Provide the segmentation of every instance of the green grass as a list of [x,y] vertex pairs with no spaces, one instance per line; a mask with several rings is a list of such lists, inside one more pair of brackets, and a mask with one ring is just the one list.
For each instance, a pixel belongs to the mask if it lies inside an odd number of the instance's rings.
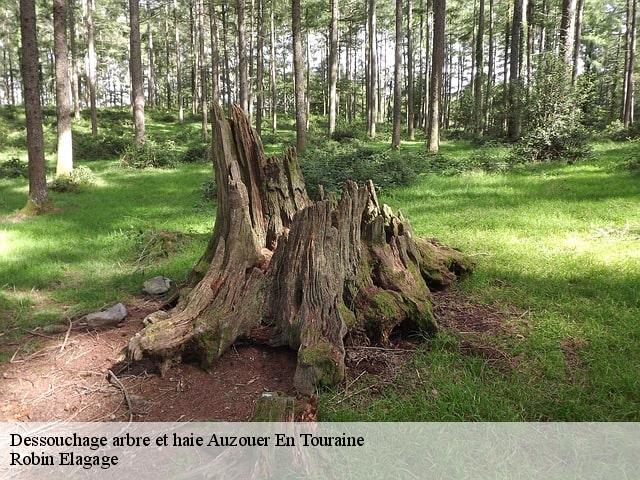
[[[521,167],[509,172],[488,174],[474,171],[458,175],[422,175],[413,186],[384,191],[381,198],[410,218],[416,234],[436,237],[473,255],[478,264],[476,272],[459,287],[477,302],[510,304],[528,313],[516,322],[520,336],[504,335],[489,340],[518,361],[516,368],[497,368],[478,356],[460,353],[460,338],[444,332],[427,342],[392,385],[376,396],[360,394],[336,405],[333,390],[321,395],[322,420],[640,420],[640,180],[619,167],[635,150],[634,144],[598,143],[591,158],[575,165],[559,163]],[[115,157],[105,160],[80,162],[95,171],[99,184],[76,193],[52,194],[57,212],[17,222],[0,222],[0,331],[7,332],[3,338],[18,339],[22,330],[129,299],[139,293],[144,279],[161,273],[180,282],[203,251],[212,227],[215,206],[203,200],[199,186],[212,175],[207,163],[183,165],[173,169],[130,170],[119,168]],[[166,258],[139,261],[150,233],[161,229],[186,234],[178,247]],[[8,215],[25,205],[26,179],[0,179],[0,216]],[[195,121],[185,125],[149,120],[148,131],[154,139],[198,137],[198,125]],[[500,148],[477,150],[464,141],[443,142],[442,153],[453,162],[479,152],[496,153]],[[11,136],[0,148],[0,161],[16,156],[26,158],[15,125],[4,123]],[[568,370],[561,345],[570,338],[579,344],[579,362]],[[53,130],[49,123],[46,129],[48,160],[53,167]],[[422,149],[421,142],[405,142],[403,149]],[[287,123],[278,138],[292,138]],[[86,133],[88,125],[84,119],[76,128]],[[278,145],[267,145],[270,152],[279,151]]]

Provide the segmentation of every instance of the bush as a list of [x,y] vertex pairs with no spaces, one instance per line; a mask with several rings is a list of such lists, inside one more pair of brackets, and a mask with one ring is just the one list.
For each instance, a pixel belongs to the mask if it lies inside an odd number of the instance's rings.
[[116,135],[112,133],[100,133],[95,137],[90,134],[82,133],[74,133],[73,140],[74,155],[76,159],[85,160],[93,160],[113,158],[121,155],[131,143],[133,139],[128,135]]
[[87,167],[83,166],[79,166],[74,168],[70,174],[66,175],[58,175],[49,185],[50,189],[57,192],[68,192],[77,191],[84,187],[95,184],[96,178],[92,171]]
[[170,141],[158,144],[148,139],[142,146],[130,145],[126,148],[120,162],[122,167],[126,167],[142,169],[147,168],[162,168],[173,167],[181,160],[174,143]]
[[182,156],[182,162],[187,163],[191,163],[206,162],[208,159],[210,150],[208,144],[204,143],[199,143],[197,144],[193,144],[188,146],[186,150]]
[[640,137],[640,132],[639,127],[635,124],[627,128],[624,125],[620,120],[616,120],[612,122],[605,128],[604,133],[605,137],[615,141],[621,141],[630,140]]
[[525,135],[518,144],[516,144],[513,151],[516,158],[520,160],[538,162],[551,161],[556,159],[577,160],[584,158],[589,154],[588,136],[585,129],[576,123],[566,123],[561,119],[555,119],[557,121],[546,126],[539,126]]
[[27,178],[28,176],[28,166],[26,162],[22,162],[17,158],[12,158],[0,164],[0,178],[18,178],[22,177]]
[[217,186],[214,178],[209,180],[205,181],[201,186],[202,195],[204,199],[208,201],[212,201],[216,200],[217,196]]

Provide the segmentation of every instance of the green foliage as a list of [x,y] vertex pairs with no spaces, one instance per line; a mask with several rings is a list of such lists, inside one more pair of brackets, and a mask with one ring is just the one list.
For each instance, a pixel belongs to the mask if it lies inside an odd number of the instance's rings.
[[0,178],[18,178],[22,177],[27,178],[28,176],[28,166],[26,162],[23,162],[17,158],[14,157],[0,164]]
[[122,154],[132,142],[132,137],[128,134],[119,135],[112,132],[100,132],[95,136],[85,132],[74,132],[73,139],[74,157],[78,160],[97,160],[114,158]]
[[48,185],[50,189],[57,192],[74,192],[79,190],[84,187],[92,185],[96,183],[96,177],[92,171],[92,170],[85,166],[80,165],[75,167],[70,174],[60,175],[56,176],[53,181]]
[[120,162],[121,166],[139,169],[152,168],[166,168],[175,167],[181,158],[180,154],[173,141],[169,140],[162,143],[157,143],[149,139],[147,139],[142,146],[130,145],[125,149]]
[[208,143],[199,142],[188,145],[186,149],[181,158],[181,161],[185,163],[192,163],[205,162],[209,160],[209,153],[210,151]]
[[216,183],[214,179],[209,179],[202,183],[201,187],[202,197],[207,201],[212,201],[216,200],[217,196],[217,187]]
[[570,75],[565,64],[556,55],[547,55],[542,57],[540,67],[536,75],[532,90],[528,97],[526,127],[524,136],[514,149],[514,154],[523,161],[548,161],[559,158],[574,160],[583,158],[589,153],[587,132],[581,123],[581,116],[578,99],[571,87]]

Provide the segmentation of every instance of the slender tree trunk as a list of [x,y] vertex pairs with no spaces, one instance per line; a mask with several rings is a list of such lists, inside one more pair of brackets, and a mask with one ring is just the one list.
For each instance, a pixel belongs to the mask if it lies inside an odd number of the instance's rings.
[[329,63],[329,93],[328,97],[329,107],[328,133],[330,137],[334,134],[336,126],[337,110],[336,100],[337,92],[338,66],[338,47],[339,35],[338,31],[339,13],[339,4],[338,0],[331,0],[331,6],[330,40]]
[[410,140],[415,140],[414,127],[415,120],[414,116],[414,73],[413,58],[414,54],[413,39],[413,0],[407,0],[407,132]]
[[270,97],[271,95],[270,106],[271,128],[273,134],[277,133],[277,97],[276,74],[276,46],[275,17],[275,0],[271,0],[270,9]]
[[21,57],[21,70],[23,82],[23,95],[26,119],[29,184],[28,200],[24,212],[29,213],[39,213],[47,207],[49,201],[46,180],[46,167],[44,154],[43,123],[40,99],[39,71],[35,4],[35,0],[20,0],[19,5],[21,40],[22,48]]
[[625,91],[624,98],[623,121],[625,128],[629,128],[634,123],[634,81],[633,77],[635,65],[635,52],[637,16],[637,0],[630,0],[630,12],[627,21],[627,28],[629,31],[629,40],[627,45],[628,51],[628,55],[627,67],[625,73]]
[[257,46],[256,59],[257,63],[256,68],[256,113],[255,117],[256,129],[258,135],[261,135],[262,129],[264,106],[264,0],[257,0]]
[[166,108],[170,109],[172,105],[172,101],[171,90],[172,90],[170,73],[171,69],[171,65],[170,61],[171,57],[169,42],[170,35],[169,30],[169,21],[170,15],[169,4],[165,2],[164,9],[164,20],[163,27],[165,62],[164,70],[165,76],[165,90]]
[[224,80],[226,97],[226,101],[227,105],[231,105],[231,88],[230,73],[229,54],[227,46],[227,19],[226,21],[228,11],[225,6],[224,1],[221,6],[222,10],[223,43],[224,65]]
[[71,91],[70,84],[68,55],[66,34],[67,16],[67,9],[66,0],[53,0],[53,17],[55,64],[56,98],[57,124],[57,158],[56,175],[69,175],[73,168],[73,158],[72,135],[71,116],[72,104],[70,95]]
[[97,62],[95,46],[95,28],[93,16],[94,8],[94,0],[86,0],[85,21],[86,37],[88,48],[87,77],[88,81],[89,98],[92,130],[92,135],[97,135],[97,109],[96,86],[96,72]]
[[402,29],[402,17],[403,11],[402,4],[402,0],[396,0],[395,5],[395,45],[394,68],[394,95],[393,118],[392,148],[399,149],[401,132],[401,105],[402,101],[401,94],[401,89],[402,55],[402,40],[403,36]]
[[196,46],[197,39],[196,18],[196,2],[199,0],[189,0],[189,12],[190,46],[191,94],[191,109],[192,115],[196,115],[199,101],[198,98],[199,94],[198,85],[198,50]]
[[[212,108],[215,109],[220,103],[220,97],[221,93],[220,84],[220,74],[219,67],[220,61],[218,37],[218,21],[215,2],[214,0],[209,0],[209,10],[210,32],[212,67]],[[215,120],[212,116],[212,124]]]
[[484,52],[484,0],[479,0],[478,13],[478,20],[476,37],[475,54],[476,76],[474,83],[474,133],[481,134],[484,129],[483,100],[484,78],[483,72],[484,62],[483,56]]
[[572,86],[575,87],[577,81],[578,71],[578,67],[580,52],[581,41],[582,27],[584,4],[584,0],[577,0],[577,11],[576,15],[575,36],[573,54],[572,82]]
[[248,114],[249,112],[249,107],[247,71],[247,59],[245,23],[245,0],[236,0],[237,20],[237,38],[238,60],[238,76],[239,102],[242,109]]
[[510,18],[512,11],[510,3],[509,5],[505,24],[504,39],[503,66],[503,106],[504,112],[502,120],[502,129],[506,132],[507,125],[509,102],[509,87],[508,89],[509,81],[508,77],[509,71],[509,58],[511,35],[511,25]]
[[151,9],[150,0],[147,0],[146,4],[147,16],[147,43],[148,69],[148,103],[150,107],[154,107],[156,103],[156,92],[154,64],[153,43],[153,34],[151,24],[152,9]]
[[423,108],[424,112],[424,116],[423,125],[425,136],[428,136],[429,120],[429,108],[430,102],[429,98],[430,94],[430,80],[431,76],[430,72],[431,66],[431,47],[432,43],[431,39],[433,31],[432,16],[432,0],[427,0],[426,5],[426,12],[427,18],[426,22],[425,43],[425,57],[424,84],[424,90],[423,94],[424,98],[424,104]]
[[304,86],[305,76],[305,68],[304,49],[302,43],[300,0],[292,0],[292,25],[293,47],[293,57],[295,84],[296,131],[296,141],[297,151],[300,153],[304,151],[306,146],[306,106]]
[[377,78],[378,74],[377,61],[377,29],[376,6],[376,0],[368,0],[368,26],[369,32],[368,55],[369,59],[368,78],[369,85],[367,103],[368,134],[371,139],[375,138],[376,134],[377,106]]
[[427,147],[430,152],[434,153],[438,153],[440,139],[439,132],[440,110],[440,98],[442,87],[442,74],[444,62],[445,24],[446,0],[433,0],[433,42],[432,65],[429,98],[428,130],[427,135]]
[[487,132],[490,126],[489,117],[492,107],[494,76],[495,49],[494,48],[493,19],[493,12],[494,0],[489,0],[489,10],[488,39],[489,43],[488,60],[488,73],[486,85],[486,92],[483,107],[483,111],[484,131]]
[[513,17],[511,29],[511,43],[509,93],[508,128],[508,136],[511,141],[516,141],[520,138],[521,132],[521,102],[520,98],[521,94],[520,65],[521,36],[523,0],[515,0],[514,3]]
[[131,99],[133,111],[134,128],[135,136],[134,141],[137,146],[141,146],[145,140],[145,122],[144,111],[145,103],[143,85],[140,32],[139,13],[139,0],[129,0],[130,28],[130,58],[129,65],[131,80]]
[[77,46],[76,39],[75,16],[75,0],[69,0],[68,17],[68,21],[71,52],[71,83],[73,103],[74,116],[76,120],[80,120],[80,106],[79,83],[79,75],[77,63]]
[[176,94],[179,118],[181,124],[184,120],[184,110],[182,88],[182,78],[181,74],[182,66],[182,61],[180,45],[180,36],[178,24],[178,0],[173,0],[174,29],[175,45],[176,69]]
[[209,137],[208,110],[208,101],[207,78],[205,64],[205,40],[204,17],[205,13],[203,0],[197,0],[197,20],[198,38],[199,60],[198,66],[200,75],[200,105],[202,113],[202,136],[204,141],[207,142]]

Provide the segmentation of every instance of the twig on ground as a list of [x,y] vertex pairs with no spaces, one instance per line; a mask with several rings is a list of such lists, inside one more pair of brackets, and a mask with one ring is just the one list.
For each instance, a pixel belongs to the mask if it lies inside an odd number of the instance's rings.
[[129,422],[131,423],[133,419],[133,412],[131,400],[129,395],[126,389],[122,383],[114,373],[110,370],[108,370],[108,378],[109,382],[113,384],[119,388],[123,393],[124,398],[126,402],[129,412]]
[[356,350],[360,349],[377,350],[381,351],[396,352],[414,352],[417,350],[410,349],[388,348],[384,347],[366,346],[351,346],[346,348],[349,349]]
[[56,337],[55,337],[41,333],[36,331],[25,329],[24,330],[24,331],[32,335],[55,340],[58,338]]
[[69,321],[69,325],[67,330],[62,344],[61,344],[59,352],[62,353],[64,350],[68,341],[68,340],[73,324],[70,318]]
[[19,346],[12,356],[9,362],[11,364],[15,363],[19,363],[22,361],[15,361],[15,359],[19,351],[21,350],[22,346]]

